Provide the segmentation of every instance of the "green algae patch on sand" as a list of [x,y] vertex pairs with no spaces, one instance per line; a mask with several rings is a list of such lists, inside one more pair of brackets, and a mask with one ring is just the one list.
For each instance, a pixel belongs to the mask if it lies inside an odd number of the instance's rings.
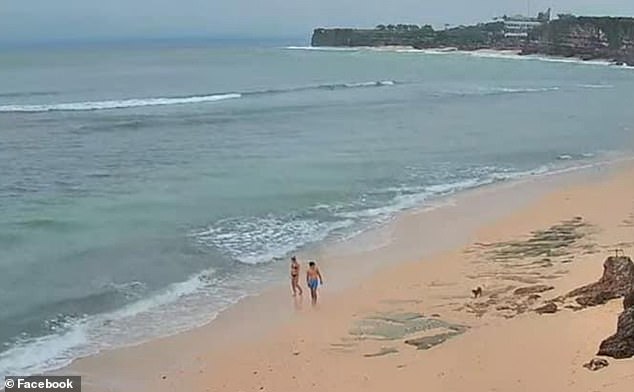
[[529,258],[541,258],[540,262],[546,262],[550,263],[560,258],[566,257],[571,255],[571,248],[589,246],[592,244],[580,244],[588,235],[592,233],[592,226],[584,221],[582,217],[576,217],[552,226],[544,230],[538,230],[531,233],[530,237],[524,240],[511,241],[489,244],[476,244],[476,246],[485,249],[485,254],[490,261],[501,262]]
[[437,318],[430,318],[418,313],[384,313],[375,315],[357,321],[349,333],[361,340],[369,339],[374,340],[399,340],[423,332],[439,329],[451,330],[457,333],[462,333],[466,327],[460,325],[452,324]]

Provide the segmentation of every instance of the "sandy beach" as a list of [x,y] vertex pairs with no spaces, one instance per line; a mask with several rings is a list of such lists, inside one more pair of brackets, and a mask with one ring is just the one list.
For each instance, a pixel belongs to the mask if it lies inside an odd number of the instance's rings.
[[[246,299],[203,328],[132,347],[117,349],[74,362],[72,366],[59,372],[84,375],[84,390],[89,391],[376,391],[398,390],[457,391],[630,391],[634,380],[633,360],[609,360],[609,366],[593,373],[582,366],[594,357],[602,340],[615,333],[618,314],[622,311],[622,299],[615,299],[604,305],[580,309],[572,300],[558,302],[555,314],[539,314],[534,310],[576,288],[600,279],[604,261],[617,247],[630,256],[634,251],[634,170],[630,163],[611,167],[599,166],[576,172],[487,187],[443,200],[439,205],[404,214],[385,226],[367,233],[349,243],[332,245],[308,255],[298,255],[304,272],[307,257],[318,259],[325,278],[318,307],[312,309],[308,295],[293,300],[286,282],[260,296]],[[482,287],[482,296],[474,300],[471,289]]]

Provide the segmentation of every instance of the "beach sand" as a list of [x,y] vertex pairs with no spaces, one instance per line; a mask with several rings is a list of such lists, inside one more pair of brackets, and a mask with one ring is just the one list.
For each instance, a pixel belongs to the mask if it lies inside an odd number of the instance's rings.
[[[335,244],[299,257],[303,263],[308,256],[318,258],[325,280],[319,305],[312,309],[307,293],[302,300],[290,298],[290,286],[276,287],[258,297],[245,300],[205,327],[132,347],[117,349],[77,361],[59,373],[83,375],[85,391],[330,391],[576,391],[631,391],[634,384],[634,360],[609,360],[609,367],[593,373],[581,366],[594,357],[601,341],[615,332],[617,317],[623,308],[621,299],[588,309],[574,309],[574,302],[563,303],[555,314],[537,314],[533,309],[575,288],[596,281],[601,276],[604,260],[618,247],[631,256],[634,252],[634,168],[623,164],[615,168],[596,167],[581,173],[570,173],[489,187],[448,199],[440,207],[407,213],[380,229],[372,230],[348,244]],[[474,300],[471,290],[480,286],[483,296]]]

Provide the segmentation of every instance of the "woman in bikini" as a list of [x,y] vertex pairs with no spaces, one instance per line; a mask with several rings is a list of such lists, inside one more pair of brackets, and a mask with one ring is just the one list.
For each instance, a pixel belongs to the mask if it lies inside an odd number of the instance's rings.
[[297,294],[302,295],[303,291],[299,283],[300,264],[297,261],[294,255],[291,259],[290,271],[291,281],[291,285],[293,293],[293,296],[296,296]]

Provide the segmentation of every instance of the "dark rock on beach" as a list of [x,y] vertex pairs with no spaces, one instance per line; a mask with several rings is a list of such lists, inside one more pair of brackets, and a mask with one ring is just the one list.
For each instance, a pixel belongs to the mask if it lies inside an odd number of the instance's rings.
[[364,354],[364,357],[368,358],[385,356],[386,355],[398,353],[398,349],[397,349],[393,347],[383,347],[377,352],[372,353]]
[[608,366],[609,366],[609,362],[605,359],[601,358],[595,358],[582,366],[587,369],[592,371],[596,371],[604,368]]
[[533,286],[523,287],[519,288],[514,291],[514,295],[522,296],[525,295],[540,293],[554,289],[554,286],[544,285],[535,285]]
[[443,343],[449,339],[458,335],[458,332],[449,332],[445,333],[442,333],[431,336],[422,337],[420,338],[404,340],[406,344],[415,346],[420,350],[427,350]]
[[543,306],[535,309],[535,313],[536,312],[540,314],[552,314],[557,312],[558,308],[556,304],[552,302],[549,302]]
[[618,359],[629,358],[634,356],[634,290],[626,296],[623,302],[624,310],[618,318],[617,333],[605,340],[601,343],[598,355],[607,356]]
[[540,299],[542,297],[538,294],[532,294],[527,297],[527,300],[533,302],[531,301],[536,301]]
[[576,297],[576,302],[585,307],[600,305],[605,303],[611,300],[625,296],[634,290],[634,264],[630,257],[622,256],[618,257],[614,256],[609,258],[605,261],[603,275],[598,282],[576,289],[567,294],[567,297]]
[[582,287],[572,291],[565,296],[569,298],[576,298],[576,302],[583,307],[600,305],[617,298],[623,297],[623,311],[618,318],[617,329],[616,333],[602,342],[598,351],[598,355],[620,359],[634,357],[634,263],[628,256],[613,256],[606,259],[603,274],[599,281]]

